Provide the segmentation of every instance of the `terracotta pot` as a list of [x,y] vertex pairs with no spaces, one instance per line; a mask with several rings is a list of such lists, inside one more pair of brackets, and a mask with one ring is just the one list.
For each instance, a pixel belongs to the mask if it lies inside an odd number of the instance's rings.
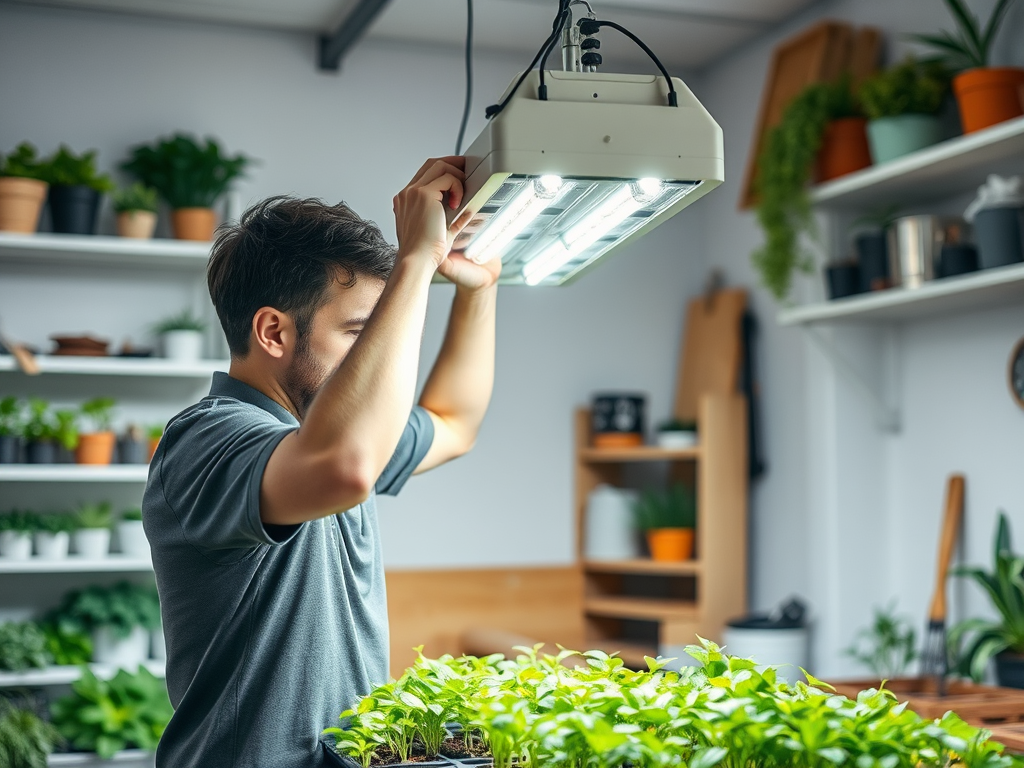
[[857,117],[851,117],[832,121],[826,125],[818,158],[818,182],[824,182],[869,167],[872,163],[870,150],[867,137],[867,119]]
[[216,223],[215,211],[209,208],[182,208],[172,211],[172,227],[175,238],[184,240],[207,241],[212,241]]
[[148,460],[151,462],[159,445],[160,438],[149,438],[149,447]]
[[125,238],[140,239],[148,239],[152,238],[157,221],[157,214],[149,211],[126,211],[118,214],[117,219],[117,227],[118,235]]
[[75,459],[77,464],[90,465],[108,465],[112,463],[114,451],[116,444],[116,436],[114,432],[85,433],[79,436],[79,442],[75,452]]
[[969,69],[953,78],[953,86],[960,112],[962,128],[966,134],[1024,115],[1024,68],[989,68]]
[[693,555],[694,545],[694,530],[690,528],[666,528],[649,530],[646,534],[648,544],[652,559],[656,561],[667,562],[676,562],[691,559]]
[[31,234],[36,232],[42,206],[47,194],[48,184],[39,180],[16,177],[0,177],[0,230],[5,231]]

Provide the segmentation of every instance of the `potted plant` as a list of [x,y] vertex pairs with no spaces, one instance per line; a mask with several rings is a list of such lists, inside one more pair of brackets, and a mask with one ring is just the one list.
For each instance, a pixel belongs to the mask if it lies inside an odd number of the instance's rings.
[[80,666],[91,662],[93,650],[91,640],[86,633],[60,627],[56,620],[50,619],[43,622],[40,627],[45,637],[46,651],[56,665],[69,666]]
[[851,257],[847,257],[842,259],[831,261],[825,268],[826,285],[830,299],[837,299],[857,294],[861,292],[861,279],[860,266],[857,260]]
[[76,551],[79,556],[88,559],[102,559],[108,556],[110,546],[112,519],[110,503],[103,502],[82,505],[76,513],[76,519],[78,527],[73,533],[74,545]]
[[786,107],[781,122],[766,135],[765,144],[758,159],[755,180],[758,220],[765,234],[765,244],[751,256],[766,288],[780,301],[787,299],[794,270],[810,271],[812,261],[803,251],[799,239],[813,227],[807,187],[817,170],[821,181],[843,172],[851,172],[870,164],[870,152],[867,146],[865,120],[858,116],[848,79],[844,78],[835,83],[821,83],[809,86]]
[[657,431],[657,446],[666,449],[682,449],[692,447],[697,444],[697,423],[692,420],[683,420],[676,418],[671,418],[659,424]]
[[694,543],[694,530],[696,522],[696,502],[694,493],[684,485],[676,483],[667,491],[645,490],[634,505],[637,527],[645,533],[652,560],[670,562],[687,560],[693,557]]
[[5,622],[0,625],[0,670],[16,672],[32,669],[41,669],[46,667],[49,661],[45,635],[39,625],[30,622]]
[[137,182],[128,187],[115,191],[112,199],[114,210],[117,215],[117,226],[118,236],[137,239],[151,239],[157,223],[157,191]]
[[33,464],[52,464],[58,462],[59,450],[72,451],[79,444],[75,412],[67,410],[52,410],[48,402],[38,398],[31,398],[29,402],[28,415],[23,428],[23,433],[27,462]]
[[955,32],[944,31],[934,35],[915,35],[914,39],[935,49],[943,62],[952,71],[957,72],[953,79],[953,88],[957,101],[964,133],[974,132],[1024,114],[1024,69],[1017,67],[991,67],[990,62],[993,43],[1012,0],[998,0],[985,26],[968,10],[963,0],[945,0],[957,27]]
[[12,511],[0,516],[0,557],[10,560],[23,561],[30,559],[32,552],[32,534],[36,527],[34,515],[27,512]]
[[93,640],[93,662],[112,664],[127,668],[135,667],[147,660],[149,654],[150,638],[149,631],[160,624],[159,604],[155,589],[125,582],[120,582],[110,587],[92,586],[67,594],[53,616],[63,630],[88,633]]
[[128,557],[149,559],[151,555],[150,548],[144,529],[141,508],[131,508],[123,511],[117,525],[118,539],[121,553]]
[[948,89],[949,76],[938,62],[919,62],[911,57],[867,79],[860,86],[859,96],[862,107],[869,120],[867,129],[872,158],[875,164],[883,163],[939,142],[943,137],[943,127],[938,115]]
[[149,443],[148,460],[151,461],[157,449],[164,432],[164,426],[160,424],[149,426],[147,433]]
[[59,731],[51,724],[42,720],[39,716],[29,709],[16,707],[6,699],[0,699],[0,764],[7,768],[46,768],[49,756],[62,741]]
[[844,651],[846,655],[869,669],[878,681],[895,679],[903,676],[910,665],[917,657],[915,630],[909,622],[895,613],[895,602],[883,609],[875,608],[874,623],[868,628],[861,629],[856,636],[853,644]]
[[23,427],[23,404],[16,396],[0,397],[0,464],[10,464],[19,463],[21,456],[21,434]]
[[141,427],[135,424],[129,424],[125,429],[124,433],[119,437],[117,448],[118,462],[122,464],[147,464],[148,450],[148,441]]
[[195,361],[202,358],[203,333],[206,328],[206,323],[200,318],[192,314],[187,308],[177,315],[166,318],[160,322],[154,327],[154,331],[161,339],[165,358],[180,361]]
[[996,676],[1000,686],[1024,689],[1024,559],[1013,552],[1009,522],[1005,513],[1000,513],[994,539],[992,571],[988,572],[978,567],[966,567],[953,570],[952,575],[972,579],[990,599],[998,619],[968,619],[954,626],[950,632],[949,643],[954,652],[958,672],[979,681],[984,677],[990,661],[995,660]]
[[112,428],[112,411],[116,401],[110,398],[95,398],[82,404],[80,411],[91,429],[80,433],[75,455],[76,463],[87,465],[108,465],[112,463],[116,442],[116,435]]
[[45,161],[37,159],[35,147],[24,141],[7,156],[0,155],[0,231],[6,231],[30,234],[36,232],[42,207],[45,200],[48,187],[46,179],[48,171]]
[[62,144],[48,162],[48,180],[50,185],[48,199],[54,232],[81,235],[95,235],[97,216],[102,195],[113,190],[114,186],[109,176],[97,172],[95,165],[96,150],[77,155],[66,146]]
[[73,514],[65,513],[51,513],[36,516],[36,529],[34,533],[36,554],[42,560],[59,560],[64,559],[68,556],[70,545],[70,535],[77,527],[77,520]]
[[231,157],[222,154],[218,142],[208,138],[202,145],[190,136],[180,133],[168,138],[159,140],[153,146],[141,145],[133,149],[129,160],[122,164],[122,168],[133,175],[145,185],[156,190],[172,209],[172,226],[176,239],[208,241],[212,240],[216,221],[213,206],[234,180],[242,176],[251,161],[242,154]]

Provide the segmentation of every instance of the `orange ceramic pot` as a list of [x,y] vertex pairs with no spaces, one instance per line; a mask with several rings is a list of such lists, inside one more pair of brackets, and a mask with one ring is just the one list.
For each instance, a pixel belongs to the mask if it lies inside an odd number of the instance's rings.
[[212,240],[216,226],[216,216],[212,208],[181,208],[172,211],[172,226],[175,238],[185,240],[202,241],[207,242]]
[[1024,69],[1008,67],[1002,68],[984,68],[969,69],[953,78],[953,87],[960,113],[963,132],[970,133],[1024,115]]
[[115,432],[99,432],[79,435],[79,442],[75,452],[76,463],[84,465],[108,465],[112,463],[116,440]]
[[0,230],[4,231],[31,234],[36,232],[40,213],[47,194],[48,184],[40,180],[16,177],[0,177]]
[[646,533],[649,549],[653,560],[664,562],[675,562],[688,560],[692,558],[694,549],[694,530],[690,528],[664,528],[650,530]]
[[872,162],[867,136],[867,119],[858,117],[850,117],[831,121],[826,126],[818,156],[818,181],[823,182],[843,176],[870,166]]

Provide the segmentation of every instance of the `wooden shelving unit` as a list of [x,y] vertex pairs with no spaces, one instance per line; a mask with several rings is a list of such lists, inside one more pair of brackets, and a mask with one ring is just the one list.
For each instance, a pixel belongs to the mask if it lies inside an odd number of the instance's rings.
[[[659,646],[692,644],[698,635],[720,641],[726,620],[745,613],[747,606],[747,423],[745,399],[738,395],[706,395],[700,399],[698,422],[701,444],[684,450],[666,450],[653,447],[613,450],[591,448],[590,413],[584,408],[576,413],[575,490],[578,561],[584,585],[583,611],[587,645],[619,653],[629,666],[642,668],[644,655],[657,656]],[[615,561],[585,559],[586,504],[590,492],[601,483],[622,486],[625,467],[642,462],[667,463],[669,477],[696,484],[698,505],[695,560],[668,564],[644,558]],[[637,641],[624,635],[623,621],[653,622],[657,629],[657,643]],[[631,580],[658,580],[660,590],[672,596],[647,594],[627,583]]]

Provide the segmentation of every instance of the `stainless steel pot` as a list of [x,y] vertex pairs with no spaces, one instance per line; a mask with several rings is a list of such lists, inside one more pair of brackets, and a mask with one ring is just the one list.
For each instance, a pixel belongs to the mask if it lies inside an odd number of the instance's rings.
[[962,242],[966,225],[962,218],[954,216],[915,215],[896,218],[889,232],[890,276],[895,287],[917,288],[936,277],[935,264],[943,245]]

